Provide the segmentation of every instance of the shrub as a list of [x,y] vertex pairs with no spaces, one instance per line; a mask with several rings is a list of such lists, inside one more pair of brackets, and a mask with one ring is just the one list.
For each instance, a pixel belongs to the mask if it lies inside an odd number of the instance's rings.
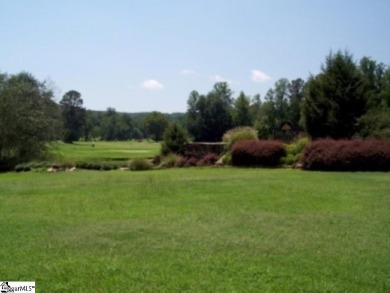
[[301,138],[290,144],[286,145],[286,156],[282,158],[282,163],[288,165],[293,165],[299,162],[301,158],[306,145],[308,144],[309,140],[308,138]]
[[153,167],[150,161],[144,158],[133,158],[129,163],[129,169],[132,171],[140,171],[149,170]]
[[153,165],[157,166],[160,165],[162,158],[160,155],[155,155],[157,156],[153,157],[152,161]]
[[31,162],[27,163],[19,164],[15,166],[15,171],[18,172],[25,172],[33,170],[43,170],[50,166],[51,165],[47,162],[43,161],[41,162]]
[[197,166],[206,166],[215,165],[215,164],[218,160],[219,159],[218,155],[217,155],[213,153],[207,153],[202,159],[197,162]]
[[164,156],[170,153],[182,154],[183,150],[183,148],[188,139],[187,140],[187,135],[184,129],[176,123],[172,123],[166,130],[164,134],[161,152]]
[[120,163],[119,162],[107,161],[88,161],[90,162],[80,161],[82,162],[77,162],[75,166],[79,169],[96,170],[101,170],[106,171],[118,169],[120,167]]
[[15,166],[15,171],[18,172],[26,172],[31,171],[31,167],[29,166],[27,165],[29,164],[19,164]]
[[338,171],[390,171],[390,141],[382,140],[362,140],[358,139],[354,140],[340,140],[323,139],[312,142],[308,145],[305,150],[302,158],[303,168],[309,170]]
[[175,163],[175,167],[180,167],[178,168],[184,167],[187,161],[187,158],[185,157],[180,157]]
[[225,152],[226,148],[226,144],[224,143],[186,143],[184,147],[183,156],[189,158],[193,157],[199,160],[209,153],[214,153],[219,155]]
[[251,127],[238,127],[230,130],[226,132],[223,136],[223,141],[226,145],[227,146],[227,150],[231,150],[231,149],[235,142],[237,142],[243,140],[256,140],[258,137],[258,133],[256,129]]
[[185,161],[184,167],[188,167],[197,166],[197,159],[194,157],[189,157],[188,159],[187,157],[186,163]]
[[276,141],[246,140],[248,141],[240,141],[235,143],[232,148],[231,152],[232,164],[236,166],[276,166],[280,164],[281,159],[286,153],[282,142]]
[[357,124],[360,129],[359,135],[366,138],[368,137],[372,138],[381,139],[390,139],[390,108],[386,107],[382,107],[384,108],[370,110],[364,115],[358,119]]
[[166,156],[162,158],[162,162],[160,166],[163,167],[167,168],[171,168],[176,166],[179,160],[181,160],[182,157],[178,155],[171,153]]

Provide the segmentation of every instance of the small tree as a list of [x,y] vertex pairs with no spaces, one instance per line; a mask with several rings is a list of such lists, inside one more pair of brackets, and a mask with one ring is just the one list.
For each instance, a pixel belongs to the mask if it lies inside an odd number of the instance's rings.
[[164,134],[164,140],[162,144],[161,154],[165,155],[169,153],[174,153],[181,154],[183,150],[183,148],[188,139],[187,133],[185,131],[180,125],[175,122],[170,125],[167,129]]

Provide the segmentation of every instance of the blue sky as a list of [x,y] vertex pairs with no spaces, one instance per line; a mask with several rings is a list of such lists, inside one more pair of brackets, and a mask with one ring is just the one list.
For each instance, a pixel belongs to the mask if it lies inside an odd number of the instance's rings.
[[40,80],[49,79],[55,87],[58,101],[66,91],[73,89],[81,92],[85,107],[96,110],[104,110],[108,107],[114,107],[117,111],[136,112],[142,111],[185,112],[188,94],[194,89],[202,93],[209,92],[216,81],[227,81],[237,97],[241,89],[250,96],[260,92],[262,98],[279,78],[295,79],[299,77],[305,79],[311,74],[317,74],[329,51],[349,50],[357,60],[365,55],[390,66],[390,0],[384,0],[219,0],[155,0],[128,1],[110,0],[0,0],[0,71],[12,74],[22,71],[30,72]]

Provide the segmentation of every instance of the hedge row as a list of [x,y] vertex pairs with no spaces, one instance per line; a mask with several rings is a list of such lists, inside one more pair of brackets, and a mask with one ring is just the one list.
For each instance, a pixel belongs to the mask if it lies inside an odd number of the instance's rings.
[[277,166],[281,163],[281,158],[286,155],[286,152],[283,143],[278,141],[252,140],[242,140],[244,141],[239,141],[234,144],[231,151],[231,158],[233,166],[263,166],[272,167]]
[[354,140],[342,140],[321,139],[312,142],[305,148],[302,159],[302,164],[304,169],[309,170],[338,171],[390,171],[390,141],[380,140],[362,140],[358,139]]

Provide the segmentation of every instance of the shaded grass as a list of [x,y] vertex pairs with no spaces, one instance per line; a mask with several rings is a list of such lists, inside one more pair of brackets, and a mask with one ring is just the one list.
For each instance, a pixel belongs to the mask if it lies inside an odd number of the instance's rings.
[[1,276],[5,280],[36,280],[40,292],[88,291],[105,292],[307,292],[389,292],[390,250],[390,175],[386,173],[315,173],[286,170],[197,168],[156,171],[147,171],[139,173],[114,171],[106,172],[83,171],[72,173],[44,174],[37,173],[17,174],[0,174],[0,204],[2,215],[0,255],[3,264]]

